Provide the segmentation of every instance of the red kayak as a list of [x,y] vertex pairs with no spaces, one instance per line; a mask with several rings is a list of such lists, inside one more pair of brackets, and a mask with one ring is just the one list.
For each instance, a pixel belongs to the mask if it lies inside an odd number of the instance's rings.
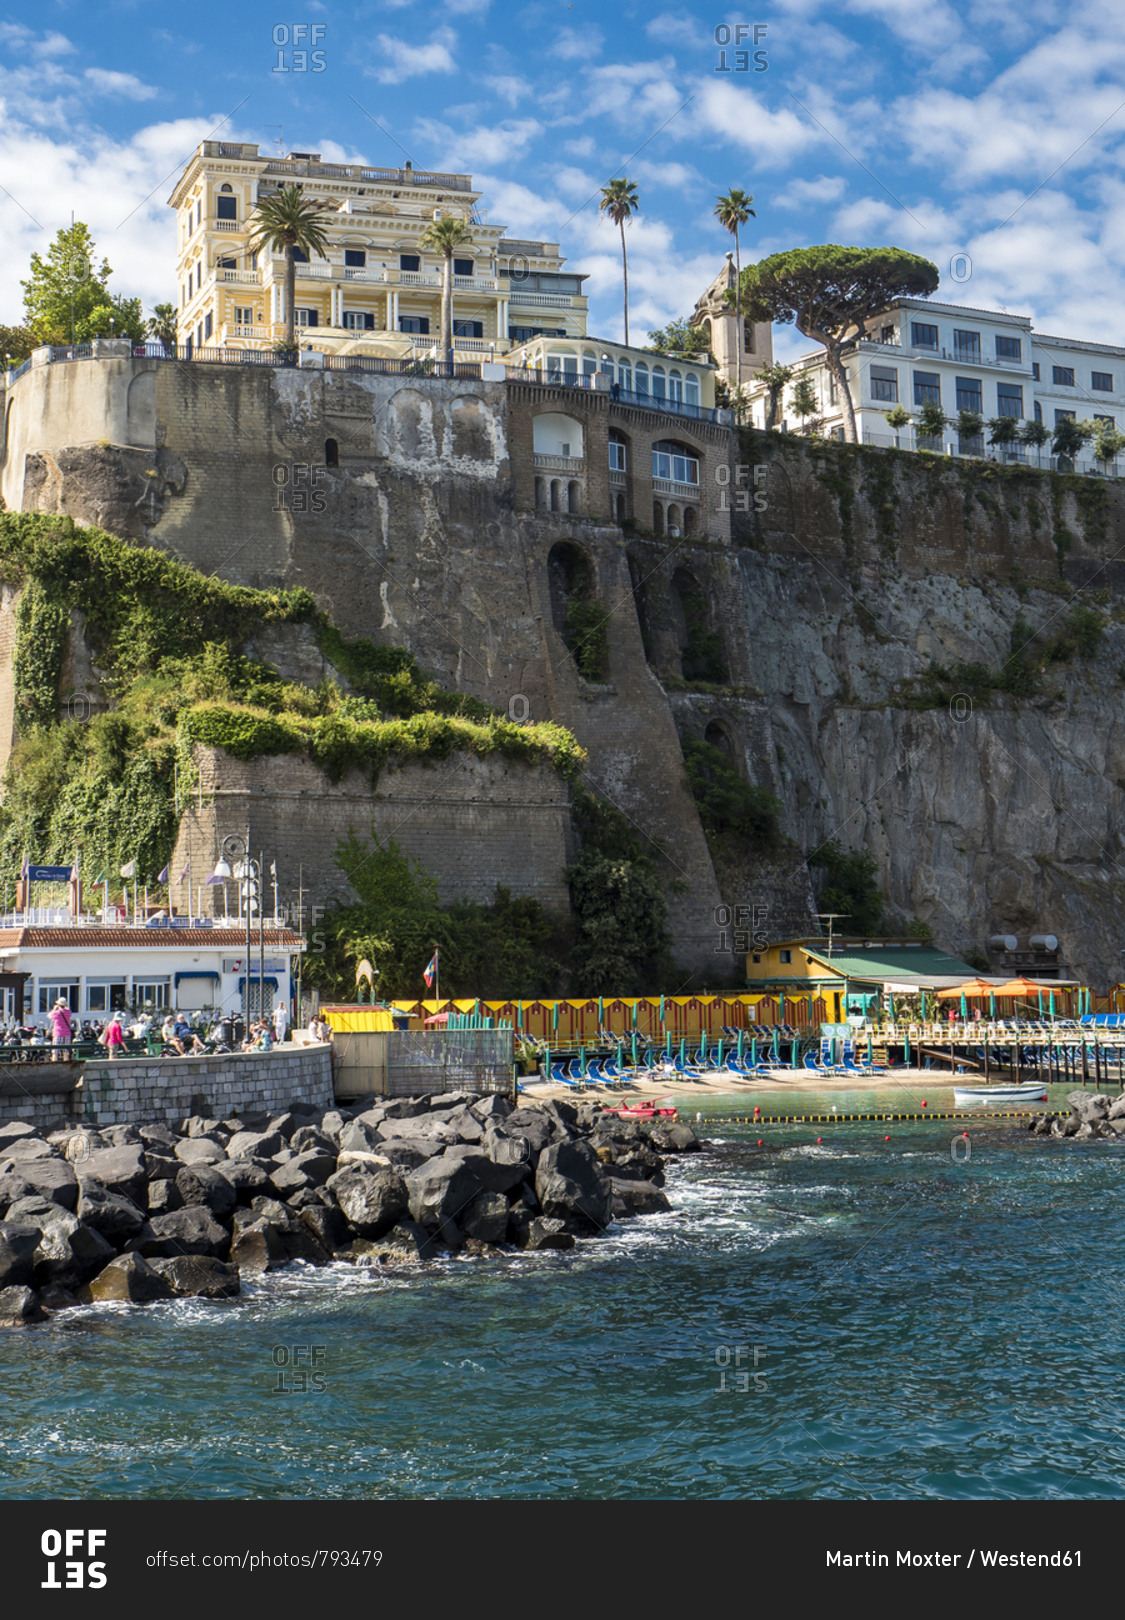
[[658,1117],[676,1119],[677,1111],[674,1106],[658,1104],[654,1102],[647,1102],[633,1105],[623,1104],[617,1107],[603,1109],[607,1113],[611,1113],[623,1118],[650,1119]]

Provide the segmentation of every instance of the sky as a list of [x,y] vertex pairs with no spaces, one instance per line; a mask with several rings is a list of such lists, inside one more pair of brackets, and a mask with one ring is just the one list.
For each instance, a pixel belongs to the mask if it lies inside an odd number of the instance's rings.
[[[290,0],[288,5],[110,1],[93,8],[68,0],[6,10],[0,0],[0,322],[19,323],[28,261],[76,213],[113,266],[112,290],[153,303],[175,300],[176,235],[167,197],[188,156],[204,138],[258,142],[263,151],[318,150],[325,160],[472,172],[491,220],[518,235],[559,241],[570,268],[589,274],[590,334],[618,340],[622,333],[620,237],[596,207],[599,188],[621,174],[637,184],[641,211],[627,229],[633,337],[690,312],[733,244],[712,215],[716,197],[736,185],[753,194],[755,215],[741,235],[744,262],[810,242],[901,246],[935,262],[942,300],[1030,315],[1040,332],[1125,344],[1125,28],[1103,0],[755,0],[740,11],[705,5],[599,4],[592,0],[446,0],[439,8],[409,0]],[[791,328],[775,328],[775,352],[784,359],[812,347]]]

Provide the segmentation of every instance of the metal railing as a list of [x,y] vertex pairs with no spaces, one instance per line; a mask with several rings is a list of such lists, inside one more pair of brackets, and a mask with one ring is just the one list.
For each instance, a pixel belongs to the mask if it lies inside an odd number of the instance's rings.
[[507,370],[508,380],[535,383],[546,386],[562,386],[592,388],[594,384],[592,375],[566,371],[557,371],[533,368],[509,366]]
[[620,403],[705,421],[714,422],[718,420],[718,413],[716,409],[656,395],[637,393],[612,385],[610,389],[611,400],[615,403]]

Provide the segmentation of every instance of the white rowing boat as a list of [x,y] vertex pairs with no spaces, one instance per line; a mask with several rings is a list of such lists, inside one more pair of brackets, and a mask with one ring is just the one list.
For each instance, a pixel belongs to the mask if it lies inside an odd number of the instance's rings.
[[994,1103],[1008,1103],[1040,1100],[1045,1102],[1048,1096],[1046,1084],[1038,1081],[1015,1084],[994,1084],[974,1086],[955,1086],[954,1091],[955,1106],[963,1106]]

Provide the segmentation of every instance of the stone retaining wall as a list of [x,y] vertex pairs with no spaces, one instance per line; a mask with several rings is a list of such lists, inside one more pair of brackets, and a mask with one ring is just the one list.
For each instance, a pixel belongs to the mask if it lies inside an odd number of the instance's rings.
[[173,1123],[196,1113],[222,1119],[243,1110],[258,1109],[277,1114],[295,1102],[306,1102],[324,1110],[334,1103],[330,1049],[321,1045],[273,1051],[197,1058],[128,1059],[73,1065],[19,1065],[0,1071],[0,1121],[19,1119],[46,1131],[81,1122],[98,1127],[115,1124]]

